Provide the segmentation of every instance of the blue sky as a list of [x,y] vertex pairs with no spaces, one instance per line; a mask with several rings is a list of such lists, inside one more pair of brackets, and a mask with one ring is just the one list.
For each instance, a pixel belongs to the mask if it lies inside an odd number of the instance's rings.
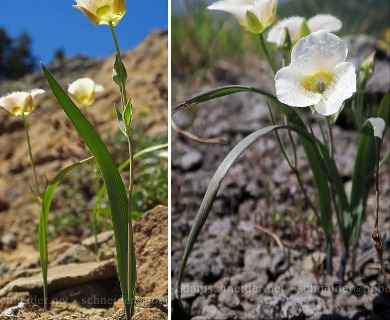
[[[52,61],[54,52],[59,48],[64,48],[66,56],[85,55],[96,57],[106,57],[115,51],[110,32],[109,27],[93,25],[84,15],[81,11],[73,8],[74,0],[0,0],[0,27],[5,28],[8,34],[13,38],[17,36],[23,31],[27,31],[33,40],[32,51],[37,60],[47,64]],[[121,50],[127,50],[135,47],[153,30],[167,28],[168,24],[168,0],[126,0],[127,12],[123,19],[115,28]]]

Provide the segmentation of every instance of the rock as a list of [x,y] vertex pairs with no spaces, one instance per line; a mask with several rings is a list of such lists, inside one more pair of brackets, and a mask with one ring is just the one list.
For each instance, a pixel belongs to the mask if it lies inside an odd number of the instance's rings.
[[251,197],[255,198],[259,198],[264,194],[264,190],[261,181],[252,179],[254,180],[249,181],[247,185],[245,186],[245,190]]
[[307,273],[303,271],[296,275],[291,278],[286,285],[288,292],[293,293],[307,294],[308,293],[316,293],[319,289],[317,280],[312,272],[308,271]]
[[16,249],[17,245],[17,239],[15,235],[11,233],[7,233],[3,235],[1,239],[1,244],[4,250],[5,249],[12,250]]
[[[105,244],[111,240],[113,240],[112,244],[115,245],[114,238],[114,232],[110,230],[98,234],[97,237],[97,242],[98,246],[100,246],[104,243]],[[95,237],[94,235],[82,241],[82,245],[86,247],[91,250],[94,250],[95,242]]]
[[224,218],[216,220],[211,223],[208,228],[208,232],[211,237],[213,237],[222,236],[230,233],[232,225],[231,220],[229,217],[224,217]]
[[239,206],[238,213],[241,218],[242,216],[242,220],[250,220],[252,215],[253,215],[253,211],[255,206],[255,201],[252,199],[246,199],[248,200],[244,200]]
[[242,285],[242,288],[241,297],[252,304],[256,302],[260,294],[262,294],[266,292],[266,286],[268,282],[268,278],[266,274],[260,274],[252,280]]
[[79,244],[75,244],[67,250],[55,260],[51,263],[49,263],[49,266],[52,267],[58,265],[65,265],[71,263],[80,263],[91,262],[96,260],[96,258],[95,254],[84,246]]
[[204,306],[202,310],[202,315],[208,319],[216,319],[214,320],[221,319],[225,319],[225,318],[221,311],[214,305],[206,305],[208,306]]
[[[145,298],[136,296],[134,304],[134,314],[132,320],[151,320],[149,319],[158,320],[168,320],[168,302],[167,298],[157,297],[149,297]],[[124,308],[122,307],[111,317],[107,318],[107,320],[125,320],[125,315]]]
[[280,248],[274,248],[270,254],[266,248],[260,248],[256,249],[249,249],[245,251],[244,265],[246,271],[253,271],[259,273],[263,273],[267,272],[273,278],[275,278],[282,273],[287,270],[288,266],[288,262],[284,254]]
[[[116,267],[115,262],[111,260],[112,261],[94,262],[76,264],[60,265],[48,269],[48,285],[49,291],[54,291],[92,281],[115,278],[116,276]],[[7,284],[7,285],[0,289],[0,297],[4,297],[10,292],[15,292],[28,291],[32,293],[39,293],[42,289],[42,277],[40,273],[38,275],[26,278],[21,277]]]
[[261,302],[257,305],[256,310],[257,316],[258,314],[258,319],[280,319],[278,320],[291,319],[297,320],[300,319],[305,319],[305,315],[300,304],[295,301],[288,298],[285,294],[282,293],[274,297],[264,297]]
[[312,320],[316,320],[320,319],[322,315],[329,314],[331,313],[323,299],[313,294],[308,293],[310,294],[300,295],[294,295],[290,296],[290,300],[297,302],[301,307],[303,312],[306,317]]
[[361,313],[362,312],[366,311],[368,314],[370,309],[372,306],[372,302],[375,296],[375,294],[371,291],[369,287],[357,286],[352,283],[348,283],[345,285],[340,287],[340,293],[336,297],[335,305],[336,305],[339,313],[353,318],[359,309]]
[[191,314],[193,315],[197,315],[202,314],[202,311],[205,306],[212,305],[217,305],[217,295],[213,293],[209,293],[211,294],[207,294],[207,297],[205,294],[203,295],[198,296],[192,303],[191,308]]
[[226,292],[221,292],[218,296],[218,302],[232,309],[238,308],[240,305],[240,299],[235,292],[231,292],[225,291]]
[[390,85],[390,65],[389,56],[377,46],[377,41],[375,38],[362,34],[344,37],[349,51],[348,54],[348,60],[354,64],[356,68],[360,68],[361,63],[374,51],[377,51],[376,57],[374,74],[367,84],[366,93],[373,95],[379,93],[383,95],[387,92]]
[[135,222],[133,229],[134,235],[135,251],[137,262],[137,295],[142,296],[168,296],[168,211],[167,207],[160,205],[144,213],[142,217]]
[[17,318],[17,313],[18,315],[19,310],[21,310],[25,308],[25,303],[23,302],[19,302],[17,306],[14,306],[9,308],[5,310],[1,313],[1,316],[3,316],[7,318]]
[[212,246],[206,242],[200,244],[200,247],[194,249],[191,255],[188,260],[187,266],[185,271],[185,275],[190,277],[194,279],[198,279],[203,281],[206,283],[210,283],[220,278],[223,273],[224,268],[222,260],[220,253],[219,248],[215,247],[215,241]]
[[0,212],[8,210],[9,206],[9,202],[2,196],[0,196]]
[[180,166],[183,171],[194,171],[198,169],[202,166],[203,161],[203,157],[201,153],[197,151],[193,150],[195,151],[191,151],[184,154],[181,159]]
[[254,280],[258,277],[258,274],[254,272],[247,271],[243,271],[245,272],[238,273],[234,275],[230,278],[230,284],[233,286],[242,286]]
[[182,283],[181,286],[181,296],[182,300],[186,300],[195,298],[196,297],[200,294],[202,293],[202,289],[204,286],[205,285],[201,282],[199,281],[193,281],[195,282],[186,283]]

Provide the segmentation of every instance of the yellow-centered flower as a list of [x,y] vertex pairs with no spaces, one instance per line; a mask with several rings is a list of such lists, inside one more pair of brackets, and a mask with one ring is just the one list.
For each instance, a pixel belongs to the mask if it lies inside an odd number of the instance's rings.
[[275,17],[277,4],[277,0],[223,0],[214,3],[207,8],[213,10],[219,10],[227,12],[233,15],[238,21],[243,28],[251,32],[256,33],[260,33],[266,28],[270,26],[273,22]]
[[95,98],[95,92],[101,92],[104,90],[103,86],[95,83],[92,79],[88,78],[81,78],[68,85],[68,93],[72,96],[76,103],[80,106],[86,107],[90,105],[94,102]]
[[346,61],[348,50],[344,41],[332,34],[321,30],[299,40],[292,50],[291,57],[291,64],[281,69],[276,73],[275,78],[276,93],[278,98],[281,102],[294,107],[304,107],[313,106],[317,112],[323,115],[330,115],[335,113],[341,108],[344,101],[350,97],[356,90],[356,77],[355,68],[352,63]]
[[103,24],[108,25],[110,22],[114,26],[118,24],[126,12],[125,0],[75,0],[77,5],[72,6],[83,12],[91,22],[97,25],[101,25]]
[[38,95],[44,93],[45,91],[41,89],[35,89],[28,92],[24,92],[20,91],[11,93],[4,96],[0,98],[0,106],[8,111],[11,115],[16,116],[23,115],[21,114],[27,115],[35,109],[34,98]]

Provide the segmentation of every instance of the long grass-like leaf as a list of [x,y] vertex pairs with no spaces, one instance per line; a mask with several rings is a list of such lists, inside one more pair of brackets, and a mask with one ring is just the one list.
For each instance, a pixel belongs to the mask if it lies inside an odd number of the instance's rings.
[[181,298],[181,285],[184,274],[184,270],[190,254],[196,241],[198,236],[202,229],[212,207],[212,205],[219,189],[228,171],[241,154],[256,141],[268,133],[283,129],[288,129],[295,132],[300,136],[301,140],[308,144],[315,144],[316,142],[312,136],[305,130],[299,127],[293,127],[285,125],[274,125],[259,130],[247,136],[236,145],[225,158],[218,168],[211,180],[205,194],[200,207],[196,216],[189,235],[180,267],[177,288],[177,294],[180,305],[183,309]]
[[[318,146],[309,143],[305,140],[299,139],[301,144],[305,151],[309,163],[313,173],[313,177],[317,188],[321,217],[320,222],[324,229],[326,236],[330,242],[332,235],[332,219],[331,215],[332,211],[329,187],[326,181],[331,178],[337,189],[337,194],[340,205],[340,212],[349,212],[349,207],[347,197],[344,190],[342,181],[337,170],[334,170],[336,166],[333,160],[329,157],[329,153],[326,147],[318,140]],[[202,94],[196,96],[180,104],[173,108],[172,114],[180,110],[221,97],[240,92],[251,92],[265,96],[272,104],[284,114],[289,124],[299,127],[307,131],[305,124],[294,109],[282,103],[275,96],[261,89],[253,87],[237,85],[231,85],[213,89]],[[346,215],[345,213],[340,219],[344,222]],[[348,225],[349,221],[345,221],[342,225]],[[333,172],[331,177],[329,172]],[[325,166],[328,170],[324,171]]]
[[360,234],[362,221],[364,217],[366,204],[369,190],[373,182],[373,181],[377,159],[379,159],[379,152],[377,145],[381,144],[377,141],[382,139],[382,136],[386,126],[385,121],[381,118],[369,118],[364,124],[360,133],[358,143],[354,169],[352,179],[351,202],[351,217],[353,221],[351,233],[352,233],[352,245],[356,244]]
[[241,92],[250,92],[262,95],[268,98],[272,102],[273,102],[278,109],[282,111],[289,121],[293,121],[297,123],[301,126],[304,126],[303,122],[295,111],[286,105],[280,103],[278,99],[273,95],[261,89],[253,87],[237,85],[230,85],[210,90],[202,94],[196,96],[180,104],[173,108],[172,113],[173,114],[182,109],[186,108],[215,99],[221,97]]
[[[136,160],[142,156],[149,153],[163,149],[167,148],[169,144],[162,144],[143,149],[133,155],[133,160]],[[102,198],[106,191],[106,187],[104,183],[103,185],[98,192],[94,206],[94,214],[98,215],[98,213],[100,209],[100,205]],[[118,171],[121,172],[127,167],[129,166],[130,160],[128,159],[118,167]]]
[[[102,199],[106,192],[106,186],[104,183],[103,185],[99,190],[96,196],[96,199],[94,204],[93,213],[95,221],[96,221],[102,209],[100,207]],[[134,160],[136,160],[146,154],[163,149],[167,148],[169,144],[161,144],[155,146],[149,147],[141,150],[134,154],[133,159]],[[130,160],[128,159],[118,167],[118,171],[121,172],[127,167],[129,166]],[[95,249],[97,249],[97,244],[95,241]],[[133,218],[133,214],[132,212],[132,216]]]
[[83,164],[93,159],[93,157],[89,157],[73,164],[61,170],[46,186],[42,200],[40,217],[38,229],[39,243],[39,247],[41,267],[43,279],[44,303],[46,306],[48,297],[47,280],[48,257],[47,248],[47,233],[48,217],[54,193],[59,183],[69,172]]
[[[107,188],[107,192],[111,210],[111,215],[115,237],[119,278],[123,297],[125,305],[126,314],[132,316],[132,307],[135,291],[135,278],[136,272],[135,268],[134,243],[131,235],[128,243],[128,234],[132,234],[128,228],[128,201],[125,187],[117,169],[107,148],[99,136],[85,117],[56,81],[46,68],[42,65],[43,72],[53,92],[67,116],[73,124],[91,152],[97,164],[102,175]],[[130,266],[128,262],[128,249],[131,245],[132,256]]]

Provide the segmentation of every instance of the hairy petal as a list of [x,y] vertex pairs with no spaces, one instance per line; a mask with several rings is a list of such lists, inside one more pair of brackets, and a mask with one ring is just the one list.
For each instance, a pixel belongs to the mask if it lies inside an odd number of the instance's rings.
[[335,67],[334,72],[334,79],[327,89],[323,92],[321,101],[314,105],[317,112],[323,115],[330,115],[335,113],[341,108],[343,101],[351,97],[354,92],[356,92],[356,76],[355,69],[352,63],[348,62],[343,62]]
[[285,29],[287,29],[289,33],[292,43],[297,42],[300,38],[300,30],[304,17],[294,16],[293,17],[287,18],[280,21],[274,26],[271,28],[267,38],[268,42],[276,43],[277,45],[281,45],[281,40],[283,42]]
[[277,72],[275,76],[275,80],[276,94],[278,98],[281,102],[291,106],[298,107],[306,107],[315,104],[319,102],[321,98],[321,94],[313,92],[308,91],[302,86],[301,82],[301,78],[289,67],[284,67]]
[[277,4],[277,0],[263,0],[261,1],[255,1],[252,11],[257,16],[259,20],[265,28],[271,25],[275,17],[276,8]]
[[21,91],[13,92],[4,96],[0,98],[0,107],[1,107],[8,111],[11,115],[16,116],[20,115],[23,113],[27,115],[28,114],[35,109],[33,98],[38,95],[44,93],[45,91],[41,89],[35,89],[30,92],[25,92]]
[[335,32],[340,30],[342,26],[342,22],[337,18],[332,15],[328,14],[318,14],[308,20],[308,25],[312,33],[313,32],[321,30],[332,32]]
[[346,60],[348,50],[345,42],[338,37],[332,34],[322,30],[321,30],[310,34],[312,35],[302,38],[294,47],[291,56],[291,67],[294,71],[303,75],[309,75],[319,71],[327,71],[331,72],[336,65]]
[[114,26],[118,24],[126,12],[125,4],[125,0],[75,0],[77,5],[72,6],[75,8],[83,12],[91,22],[98,25],[105,24],[109,24],[110,21]]
[[236,1],[219,1],[207,7],[210,10],[218,10],[227,12],[231,14],[239,21],[240,25],[245,26],[246,24],[246,11],[251,9],[252,5],[248,3],[240,3]]

